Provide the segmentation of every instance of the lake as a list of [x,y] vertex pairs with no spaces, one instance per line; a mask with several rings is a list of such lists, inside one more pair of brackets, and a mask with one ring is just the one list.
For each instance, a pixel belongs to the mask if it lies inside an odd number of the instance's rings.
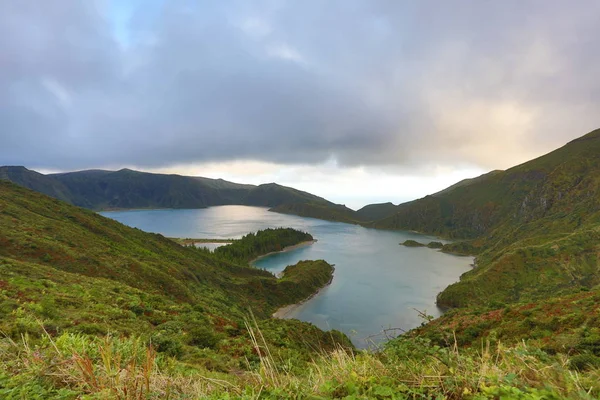
[[[316,243],[287,252],[270,255],[255,262],[256,266],[277,273],[289,265],[305,259],[323,259],[335,265],[334,281],[316,296],[296,308],[285,318],[295,318],[312,323],[323,329],[338,329],[349,335],[357,347],[365,348],[384,339],[383,329],[397,328],[407,330],[420,325],[422,321],[417,310],[433,316],[442,315],[435,303],[436,295],[450,284],[457,281],[460,275],[470,269],[474,258],[449,255],[432,249],[403,247],[398,244],[408,239],[427,242],[440,239],[415,233],[369,229],[360,226],[269,212],[266,208],[241,206],[220,206],[204,209],[182,210],[141,210],[106,212],[101,214],[133,227],[170,237],[193,238],[237,239],[248,233],[267,228],[290,227],[308,232],[318,239]],[[388,334],[397,334],[401,332],[392,330]]]

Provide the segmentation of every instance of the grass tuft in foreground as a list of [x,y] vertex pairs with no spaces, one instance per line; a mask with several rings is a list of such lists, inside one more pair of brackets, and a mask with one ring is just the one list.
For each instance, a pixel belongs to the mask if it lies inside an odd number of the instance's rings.
[[377,353],[358,352],[342,347],[316,355],[299,373],[290,366],[293,360],[280,357],[272,352],[256,321],[253,317],[246,320],[246,327],[259,360],[256,364],[248,363],[249,370],[235,373],[221,373],[190,366],[155,351],[153,345],[134,338],[105,337],[97,338],[79,334],[66,333],[54,339],[48,334],[34,347],[25,335],[18,342],[6,337],[0,341],[0,397],[4,399],[76,399],[85,394],[91,399],[196,399],[203,398],[226,399],[298,399],[305,398],[388,399],[444,398],[459,399],[594,399],[600,395],[600,370],[593,368],[580,372],[571,369],[569,356],[562,354],[552,356],[524,343],[511,346],[483,344],[480,348],[461,349],[456,345],[449,347],[435,346],[428,339],[403,337],[393,340]]

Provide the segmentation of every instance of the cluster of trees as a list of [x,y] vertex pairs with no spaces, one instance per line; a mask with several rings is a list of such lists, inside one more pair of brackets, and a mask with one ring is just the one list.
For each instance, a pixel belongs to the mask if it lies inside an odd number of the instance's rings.
[[280,251],[286,247],[295,245],[304,242],[314,240],[312,236],[308,233],[289,228],[279,228],[273,229],[269,228],[264,230],[260,230],[255,233],[250,233],[229,245],[220,247],[214,250],[214,254],[224,259],[243,263],[247,263],[260,256],[271,252]]

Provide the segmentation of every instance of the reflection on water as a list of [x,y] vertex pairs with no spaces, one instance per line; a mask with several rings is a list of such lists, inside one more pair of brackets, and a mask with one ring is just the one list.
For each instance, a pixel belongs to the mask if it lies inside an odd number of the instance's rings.
[[[438,239],[413,233],[375,230],[348,224],[331,222],[269,212],[265,208],[240,206],[220,206],[206,209],[190,210],[146,210],[107,212],[102,214],[134,227],[172,237],[195,238],[239,238],[247,233],[270,227],[290,227],[310,232],[318,241],[314,244],[283,253],[271,255],[256,261],[255,266],[277,273],[289,265],[305,259],[323,259],[336,266],[333,283],[314,297],[294,310],[289,317],[311,322],[323,329],[338,329],[350,335],[356,345],[363,348],[366,344],[365,338],[389,328],[410,329],[419,325],[422,321],[416,309],[434,316],[442,315],[435,305],[436,295],[471,267],[472,258],[452,256],[426,248],[409,248],[398,245],[405,240],[412,239],[424,242]],[[375,343],[382,337],[373,337]]]

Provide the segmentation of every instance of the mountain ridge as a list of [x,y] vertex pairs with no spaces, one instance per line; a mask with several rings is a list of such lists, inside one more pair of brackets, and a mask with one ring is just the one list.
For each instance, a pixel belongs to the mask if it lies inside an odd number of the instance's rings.
[[[274,183],[257,185],[241,184],[219,179],[186,176],[175,174],[154,174],[125,168],[117,171],[101,170],[86,170],[45,175],[21,166],[0,166],[0,179],[4,179],[80,207],[96,210],[167,208],[203,208],[220,205],[243,205],[268,207],[277,212],[279,206],[288,211],[302,204],[309,207],[313,205],[326,210],[319,215],[324,219],[328,219],[327,207],[336,210],[342,207],[323,198],[306,192]],[[335,215],[329,219],[353,222],[351,218]],[[350,214],[353,210],[347,209],[345,213]]]
[[[552,171],[567,162],[572,171],[564,171],[564,176],[569,173],[580,174],[587,168],[595,169],[594,165],[576,165],[581,156],[591,164],[597,161],[600,148],[600,129],[582,136],[549,153],[506,170],[482,175],[467,185],[454,185],[438,193],[398,205],[396,213],[381,220],[374,222],[369,226],[386,229],[404,229],[462,239],[472,239],[488,233],[501,224],[505,217],[525,217],[528,212],[531,217],[544,212],[540,209],[532,210],[531,196],[537,185],[543,183],[544,179],[550,175]],[[549,199],[545,199],[545,205],[537,204],[543,208],[550,207]]]

